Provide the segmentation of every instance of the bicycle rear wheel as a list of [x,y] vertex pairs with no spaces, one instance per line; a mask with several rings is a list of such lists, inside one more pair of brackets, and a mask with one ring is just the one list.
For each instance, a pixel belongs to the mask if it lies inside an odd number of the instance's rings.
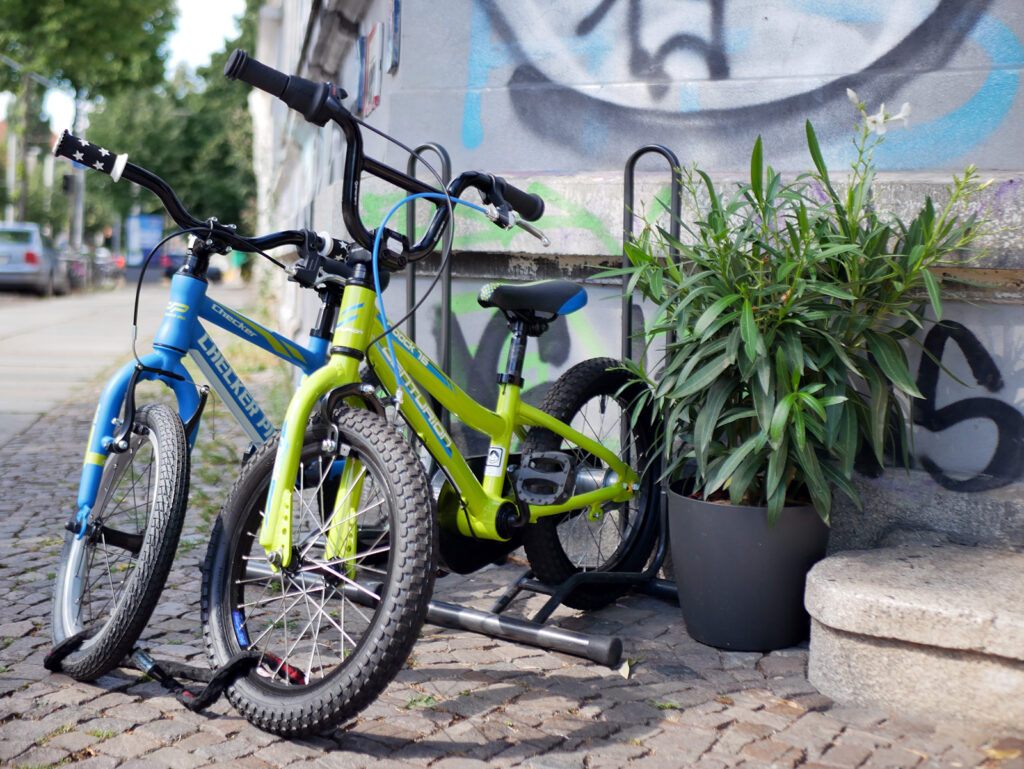
[[[325,426],[307,432],[293,495],[293,556],[289,566],[275,571],[258,539],[275,459],[276,441],[263,446],[248,464],[232,490],[214,530],[204,568],[202,603],[207,651],[215,667],[245,650],[259,655],[256,669],[227,688],[228,699],[243,716],[262,729],[286,736],[306,736],[331,730],[369,704],[392,680],[408,656],[424,620],[436,572],[435,515],[427,479],[410,446],[390,423],[370,412],[344,409],[335,416],[336,447],[324,442]],[[328,543],[329,532],[343,526],[340,550]],[[335,514],[335,499],[352,501],[344,515]]]
[[[550,389],[540,409],[615,451],[620,458],[640,476],[640,487],[629,502],[605,504],[600,516],[590,517],[587,508],[545,518],[527,527],[524,533],[524,550],[537,579],[556,586],[580,571],[628,572],[641,570],[650,556],[657,535],[657,468],[651,464],[653,437],[649,416],[645,413],[631,419],[641,387],[611,358],[585,360],[564,373]],[[569,453],[578,470],[587,469],[592,477],[604,477],[605,467],[598,459],[550,431],[536,427],[530,431],[522,452],[559,451]],[[573,608],[592,609],[603,607],[627,590],[629,585],[583,585],[567,596],[565,603]]]
[[150,405],[138,409],[125,452],[107,455],[96,503],[90,514],[88,530],[83,537],[67,532],[53,590],[51,630],[55,644],[89,627],[96,630],[81,646],[62,661],[62,670],[78,680],[92,680],[119,666],[147,624],[172,564],[186,511],[188,491],[189,451],[181,420],[165,405]]

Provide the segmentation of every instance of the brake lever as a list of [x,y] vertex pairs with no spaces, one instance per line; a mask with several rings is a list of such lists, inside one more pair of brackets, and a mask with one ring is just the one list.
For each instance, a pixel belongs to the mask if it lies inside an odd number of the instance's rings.
[[544,247],[549,247],[551,243],[550,239],[541,230],[530,223],[518,217],[513,214],[512,217],[514,225],[519,227],[539,240]]
[[500,209],[492,203],[486,203],[484,207],[485,213],[491,221],[506,230],[510,230],[514,227],[518,226],[531,235],[540,240],[543,246],[548,247],[552,244],[550,239],[538,228],[516,215],[515,211],[505,204]]

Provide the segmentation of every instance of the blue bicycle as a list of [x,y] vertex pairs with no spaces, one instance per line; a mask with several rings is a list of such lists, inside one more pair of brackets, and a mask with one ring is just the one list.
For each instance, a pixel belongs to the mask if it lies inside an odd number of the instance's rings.
[[[144,630],[171,568],[186,511],[191,451],[211,388],[246,432],[254,449],[276,433],[274,426],[206,330],[204,322],[220,328],[284,360],[308,375],[325,364],[348,268],[335,259],[346,246],[328,236],[304,230],[281,231],[257,238],[245,238],[215,220],[200,221],[186,211],[165,181],[121,156],[65,132],[54,146],[54,153],[108,174],[116,181],[122,178],[154,192],[182,231],[193,236],[185,263],[171,278],[170,297],[151,352],[126,364],[106,384],[96,410],[82,468],[76,510],[70,517],[55,584],[52,609],[52,634],[55,645],[72,641],[74,649],[60,659],[61,669],[78,680],[92,680],[119,665]],[[256,254],[279,246],[294,246],[300,259],[288,270],[293,280],[318,292],[323,304],[306,346],[294,342],[207,296],[210,256],[233,249]],[[143,381],[160,381],[174,391],[178,412],[161,403],[136,406],[136,387]],[[198,385],[182,362],[187,354],[209,383]]]

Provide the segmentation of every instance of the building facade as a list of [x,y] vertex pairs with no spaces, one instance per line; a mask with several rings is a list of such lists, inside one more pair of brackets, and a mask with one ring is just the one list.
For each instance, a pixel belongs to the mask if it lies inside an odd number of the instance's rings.
[[[877,545],[899,529],[936,529],[956,541],[1024,545],[1024,234],[1020,229],[1024,207],[1024,7],[1016,0],[597,0],[543,3],[531,0],[271,0],[262,8],[257,58],[283,71],[335,82],[350,93],[345,106],[411,147],[434,141],[447,150],[455,173],[468,169],[492,171],[545,198],[547,210],[539,224],[553,243],[548,249],[525,234],[508,234],[469,216],[459,216],[455,239],[451,352],[453,374],[475,394],[490,392],[507,333],[503,321],[474,302],[481,281],[562,276],[585,278],[589,265],[614,263],[621,254],[624,164],[636,149],[649,144],[664,145],[686,166],[695,162],[722,181],[744,176],[755,139],[762,136],[767,162],[794,176],[811,166],[802,126],[812,120],[831,168],[842,169],[849,161],[856,113],[846,94],[852,88],[873,113],[884,102],[891,113],[910,103],[909,129],[892,128],[874,157],[882,173],[875,190],[895,210],[917,208],[927,193],[940,198],[953,173],[972,163],[993,181],[988,202],[1000,232],[987,241],[988,255],[973,266],[972,303],[953,303],[946,309],[957,330],[929,329],[919,341],[943,364],[938,369],[916,349],[908,350],[931,413],[942,413],[941,429],[916,428],[916,470],[864,481],[866,512],[836,511],[833,540],[841,547]],[[344,146],[340,130],[315,128],[265,94],[252,94],[262,229],[309,225],[343,235],[339,199]],[[618,286],[591,283],[589,306],[562,321],[533,348],[526,376],[538,393],[566,367],[594,355],[618,355],[622,345]],[[635,189],[635,213],[657,217],[670,183],[669,166],[654,154],[639,161]],[[433,294],[418,315],[417,340],[431,354],[439,349],[441,307]],[[374,223],[403,196],[382,184],[366,182],[362,196],[363,216]],[[310,323],[299,292],[282,285],[282,314],[298,334]],[[407,168],[407,153],[367,134],[366,152],[397,169]],[[389,315],[399,317],[405,308],[404,275],[396,275],[389,293]],[[418,272],[417,289],[424,292],[434,269],[428,263]]]

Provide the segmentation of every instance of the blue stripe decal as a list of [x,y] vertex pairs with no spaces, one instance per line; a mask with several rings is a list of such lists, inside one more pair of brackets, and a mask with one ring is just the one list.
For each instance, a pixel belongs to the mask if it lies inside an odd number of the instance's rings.
[[353,321],[359,310],[365,305],[361,303],[352,308],[343,316],[339,318],[336,325],[341,325]]

